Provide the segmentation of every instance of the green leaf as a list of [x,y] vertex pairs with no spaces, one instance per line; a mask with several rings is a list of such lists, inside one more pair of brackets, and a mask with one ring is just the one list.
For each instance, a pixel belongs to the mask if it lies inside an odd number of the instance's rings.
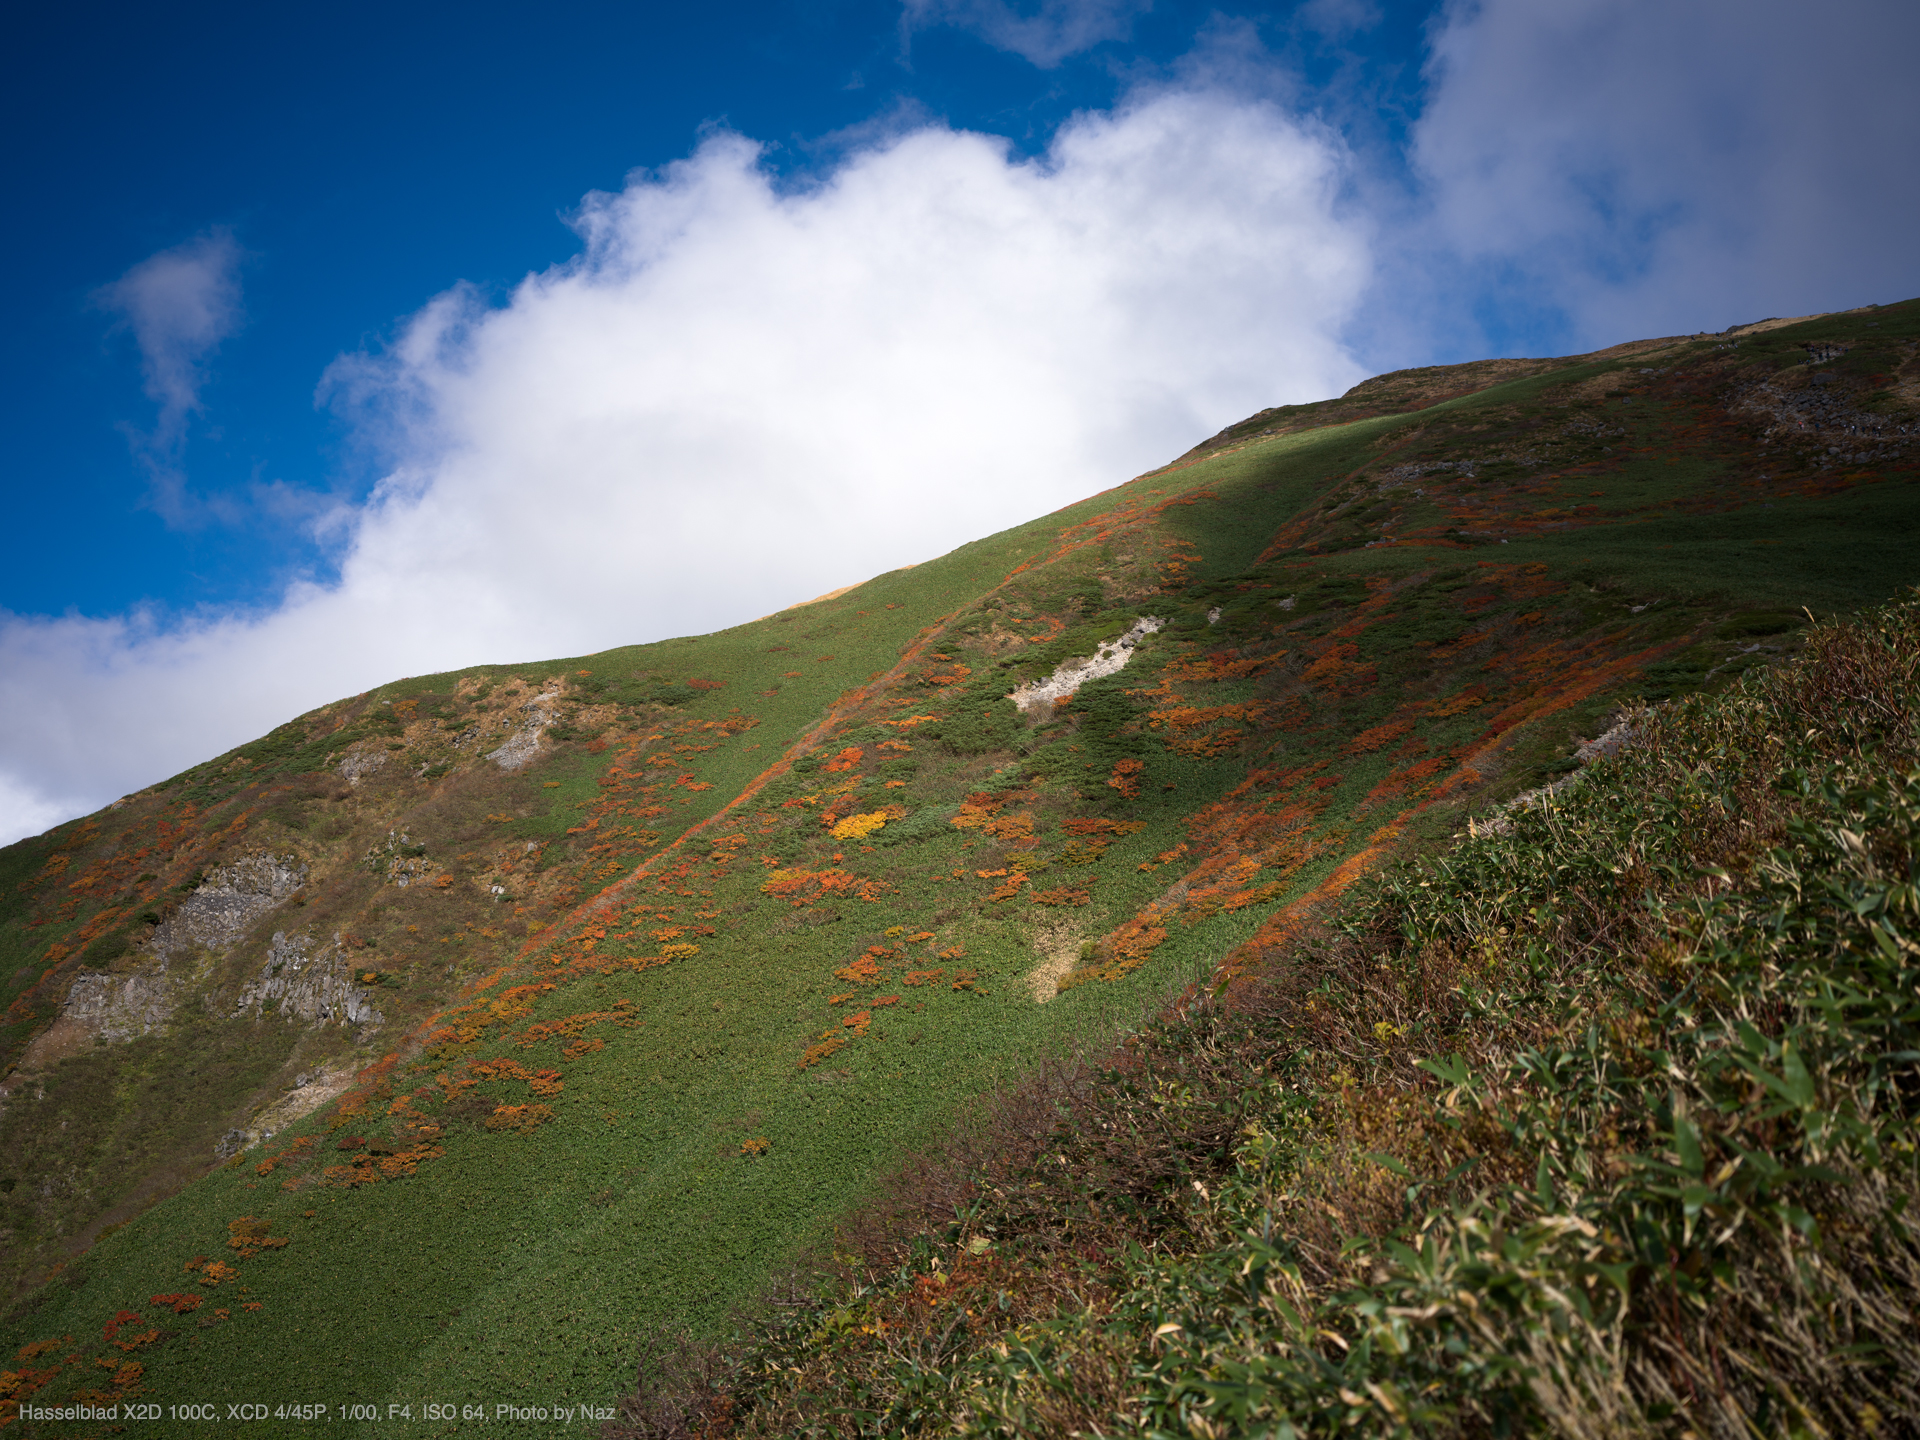
[[1676,1116],[1674,1123],[1675,1145],[1684,1171],[1697,1179],[1704,1174],[1704,1160],[1698,1132],[1689,1120],[1682,1116]]

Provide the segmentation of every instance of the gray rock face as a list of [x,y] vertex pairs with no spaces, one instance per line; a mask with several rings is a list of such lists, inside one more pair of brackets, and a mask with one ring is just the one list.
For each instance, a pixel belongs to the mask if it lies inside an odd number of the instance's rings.
[[1629,721],[1621,720],[1596,739],[1584,742],[1576,747],[1575,755],[1581,764],[1587,764],[1596,759],[1610,757],[1634,743],[1638,733]]
[[[1545,809],[1558,796],[1576,787],[1584,781],[1586,772],[1583,767],[1546,785],[1516,796],[1494,809],[1486,819],[1469,819],[1470,833],[1479,836],[1498,836],[1512,833],[1515,814],[1530,809]],[[1609,758],[1638,742],[1640,731],[1634,716],[1620,720],[1599,737],[1582,743],[1575,748],[1574,756],[1582,767],[1600,759]]]
[[352,785],[357,785],[363,777],[379,770],[387,763],[388,755],[384,748],[376,748],[372,746],[362,746],[351,749],[337,767],[337,772]]
[[125,976],[96,973],[83,974],[74,981],[62,1011],[63,1017],[74,1021],[111,1042],[120,1042],[143,1036],[166,1024],[178,1008],[177,983],[163,965]]
[[87,973],[76,977],[62,1008],[62,1017],[113,1043],[143,1036],[168,1023],[201,977],[205,959],[180,964],[181,958],[230,950],[260,918],[304,885],[308,868],[292,856],[283,858],[262,853],[216,869],[154,933],[143,949],[147,960],[130,974]]
[[260,854],[214,870],[169,919],[160,925],[146,948],[160,958],[192,949],[228,950],[254,923],[304,884],[308,871],[296,858]]
[[1008,697],[1019,709],[1031,712],[1069,696],[1085,683],[1117,672],[1126,665],[1135,649],[1144,637],[1161,629],[1164,623],[1160,617],[1147,616],[1139,618],[1125,634],[1099,646],[1094,657],[1070,659],[1059,666],[1051,676],[1018,688]]
[[523,718],[522,725],[504,744],[486,756],[505,770],[512,771],[523,767],[537,756],[542,734],[554,721],[554,706],[560,698],[558,690],[536,696],[521,707]]
[[353,982],[354,971],[338,934],[316,950],[313,935],[275,932],[260,977],[242,990],[234,1015],[274,1013],[315,1026],[336,1023],[358,1027],[378,1027],[385,1017],[370,1003],[368,988]]

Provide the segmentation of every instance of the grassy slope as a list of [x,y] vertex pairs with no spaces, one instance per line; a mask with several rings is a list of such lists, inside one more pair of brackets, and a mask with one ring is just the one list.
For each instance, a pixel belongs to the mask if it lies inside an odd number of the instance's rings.
[[[1522,1433],[1569,1436],[1907,1434],[1920,1422],[1920,1245],[1914,989],[1920,962],[1920,594],[1852,625],[1822,627],[1797,661],[1638,720],[1639,742],[1567,795],[1354,892],[1337,926],[1303,937],[1269,965],[1142,1033],[1107,1070],[1055,1077],[1004,1107],[998,1144],[960,1173],[902,1192],[892,1233],[866,1232],[848,1283],[760,1331],[719,1394],[697,1386],[636,1400],[636,1414],[671,1415],[670,1399],[733,1418],[725,1433],[1239,1435]],[[931,1194],[966,1198],[939,1215]]]
[[[0,942],[27,960],[96,929],[103,941],[207,862],[263,846],[313,860],[309,918],[373,941],[392,1040],[415,1030],[342,1112],[325,1112],[137,1217],[14,1311],[9,1343],[93,1333],[119,1308],[197,1283],[183,1263],[227,1251],[228,1223],[252,1214],[292,1243],[254,1258],[138,1357],[144,1394],[277,1395],[326,1403],[613,1396],[629,1373],[637,1336],[671,1318],[708,1330],[970,1096],[1074,1038],[1096,1039],[1189,975],[1279,943],[1296,896],[1338,889],[1407,827],[1441,829],[1458,801],[1552,773],[1622,694],[1684,690],[1764,657],[1799,603],[1848,610],[1911,580],[1912,464],[1890,445],[1853,478],[1783,459],[1728,419],[1726,397],[1837,328],[1855,337],[1853,394],[1868,405],[1917,329],[1910,305],[1774,333],[1730,354],[1701,346],[1538,373],[1422,410],[1233,444],[834,600],[732,630],[586,657],[404,681],[305,719],[109,814],[9,849]],[[484,1129],[491,1103],[530,1103],[527,1084],[503,1078],[412,1107],[437,1129],[415,1174],[341,1188],[339,1135],[407,1138],[393,1100],[500,1055],[564,1075],[554,1120],[525,1134]],[[462,759],[422,718],[395,725],[383,700],[475,724],[514,678],[569,677],[570,738],[517,778]],[[104,1218],[111,1144],[133,1112],[85,1098],[126,1071],[111,1046],[43,1076],[51,1101],[9,1103],[6,1140],[44,1144],[53,1112],[96,1130],[72,1192]],[[1121,677],[1091,686],[1051,725],[1013,726],[997,693],[1150,612],[1172,621]],[[326,766],[356,733],[452,770],[424,781],[384,772],[347,796]],[[396,892],[362,858],[397,821],[426,843],[450,888]],[[560,987],[464,1040],[440,1032],[456,983],[482,1008],[512,984],[545,977]],[[15,973],[15,1049],[90,950]],[[608,1012],[623,998],[637,1024],[587,1023],[604,1047],[566,1058],[560,1040],[517,1045],[531,1023]],[[1083,965],[1058,1001],[1034,1005],[1021,978],[1043,956],[1089,943]],[[873,813],[890,802],[911,812],[859,841],[834,841],[817,816]],[[761,887],[795,871],[879,884],[870,901],[798,881],[799,904]],[[159,1072],[190,1062],[206,1039],[188,1031],[146,1043]],[[60,1238],[16,1198],[9,1222],[50,1259]],[[305,1132],[326,1148],[260,1176],[252,1167]],[[161,1133],[203,1164],[214,1115]],[[227,1105],[273,1090],[255,1074],[223,1073],[215,1096]],[[927,932],[865,983],[833,972]],[[63,919],[56,884],[72,873],[103,877]],[[658,686],[692,676],[725,683],[669,708]],[[795,1063],[830,1031],[852,1042],[805,1069]],[[698,776],[699,789],[619,779],[628,773]],[[1073,837],[1071,818],[1142,827]],[[712,746],[656,772],[674,742]],[[949,823],[969,793],[980,825]],[[503,961],[519,972],[473,991]],[[852,744],[850,770],[820,768]]]

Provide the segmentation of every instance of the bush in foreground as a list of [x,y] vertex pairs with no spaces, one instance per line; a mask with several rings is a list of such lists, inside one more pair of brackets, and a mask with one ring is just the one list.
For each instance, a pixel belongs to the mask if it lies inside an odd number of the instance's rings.
[[1643,717],[1636,745],[1545,806],[1377,881],[1331,924],[1134,1037],[1108,1066],[1056,1068],[1009,1097],[943,1160],[901,1174],[893,1197],[848,1225],[830,1283],[770,1310],[729,1355],[644,1373],[628,1433],[1306,1436],[1324,1434],[1784,1435],[1913,1433],[1920,1421],[1920,1239],[1914,1215],[1920,1045],[1920,599],[1816,632],[1793,664]]

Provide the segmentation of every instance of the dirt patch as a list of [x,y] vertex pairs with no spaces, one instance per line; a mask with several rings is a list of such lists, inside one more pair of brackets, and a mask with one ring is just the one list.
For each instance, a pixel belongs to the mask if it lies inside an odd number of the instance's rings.
[[258,1143],[284,1130],[298,1120],[317,1110],[343,1093],[352,1085],[357,1071],[353,1062],[343,1062],[336,1068],[326,1069],[305,1077],[279,1100],[265,1107],[255,1114],[247,1128],[250,1137],[248,1144]]
[[1034,949],[1043,957],[1040,963],[1024,976],[1023,980],[1036,1003],[1045,1004],[1057,995],[1060,984],[1077,964],[1085,930],[1084,924],[1063,922],[1036,930],[1033,940]]

